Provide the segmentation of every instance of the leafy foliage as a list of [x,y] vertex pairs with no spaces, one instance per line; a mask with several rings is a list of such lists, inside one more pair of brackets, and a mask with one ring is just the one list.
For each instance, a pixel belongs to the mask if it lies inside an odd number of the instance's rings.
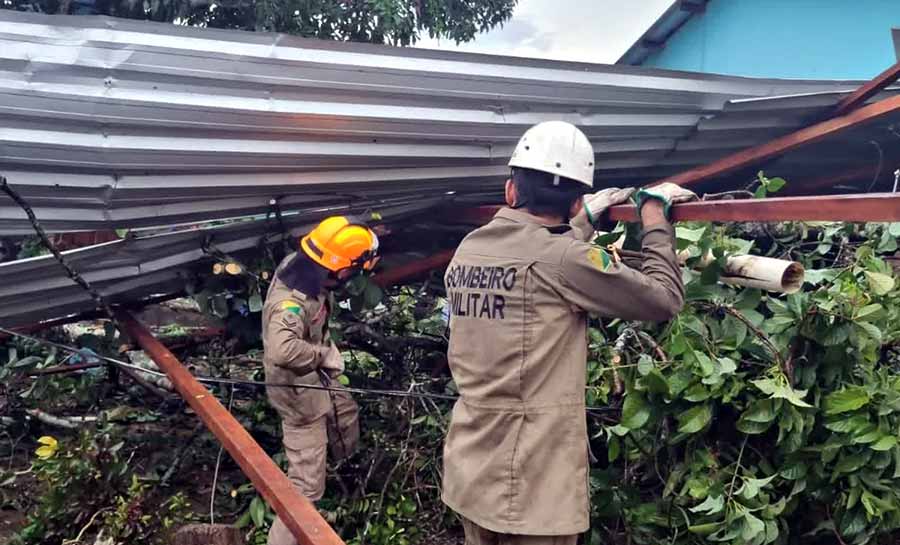
[[42,438],[44,446],[38,449],[32,468],[43,490],[23,529],[13,541],[16,545],[61,543],[65,537],[71,537],[73,526],[87,530],[96,524],[113,543],[140,541],[147,544],[163,543],[167,532],[190,517],[183,495],[177,494],[170,498],[162,498],[135,474],[122,453],[123,443],[112,434],[101,431],[100,433],[85,433],[72,440],[60,443],[53,437]]
[[[807,266],[822,267],[823,262],[840,265],[828,277],[816,278],[814,290],[784,297],[751,290],[735,290],[705,281],[705,275],[686,271],[689,302],[685,310],[665,328],[651,331],[659,350],[650,350],[640,336],[627,334],[640,325],[614,322],[592,332],[589,398],[622,405],[622,418],[596,426],[593,444],[608,452],[605,467],[592,472],[594,522],[593,542],[674,543],[714,542],[755,545],[821,538],[823,542],[870,543],[900,526],[900,449],[898,445],[900,383],[896,357],[885,349],[900,342],[900,294],[893,271],[878,255],[883,232],[896,228],[892,225],[852,225],[781,226],[787,234],[765,239],[769,252],[793,252],[808,241],[823,251],[804,256]],[[740,246],[727,229],[688,225],[679,228],[679,246],[698,256]],[[599,362],[616,361],[609,348],[618,337],[642,340],[624,354],[623,364],[608,370]]]
[[[900,523],[900,445],[900,283],[887,261],[896,250],[897,224],[797,223],[730,227],[686,223],[677,228],[678,247],[688,255],[689,269],[714,256],[703,272],[685,270],[688,303],[679,317],[664,325],[591,320],[586,404],[614,406],[619,412],[589,415],[592,451],[599,460],[591,469],[592,519],[590,543],[755,544],[889,542]],[[360,452],[329,469],[328,493],[318,506],[347,542],[403,545],[426,541],[456,524],[439,500],[441,447],[449,416],[449,404],[439,400],[400,399],[360,396],[362,437]],[[345,286],[332,330],[348,364],[344,380],[355,387],[452,393],[455,385],[446,378],[446,327],[439,281],[383,291],[361,277]],[[98,403],[105,374],[41,379],[38,385],[17,382],[23,370],[57,363],[57,354],[16,341],[0,374],[15,387],[20,404],[43,406],[60,397],[70,400],[64,407],[78,411]],[[727,254],[751,252],[800,260],[807,269],[806,290],[787,296],[725,286],[716,282]],[[275,259],[243,262],[239,274],[210,274],[195,293],[205,309],[220,315],[210,300],[221,293],[231,332],[260,318],[251,296],[263,293]],[[240,472],[225,460],[214,507],[247,530],[251,543],[262,543],[275,515]],[[103,526],[122,527],[137,498],[164,498],[149,471],[133,480],[137,467],[153,466],[138,457],[103,504],[116,511],[101,516]],[[234,404],[235,414],[284,468],[277,417],[259,393],[248,393]],[[212,362],[217,374],[263,379],[258,365],[246,367]],[[198,467],[208,467],[216,452],[212,439],[197,447]],[[76,478],[57,485],[69,497],[79,494],[83,481]],[[100,334],[91,346],[101,352],[114,343]],[[60,519],[86,522],[82,511],[56,514]],[[142,412],[140,418],[166,418],[164,408]],[[33,522],[42,520],[43,498],[32,507]],[[52,461],[73,443],[61,437]],[[164,524],[157,520],[147,535],[154,539]],[[104,465],[98,472],[115,475],[116,469]],[[78,476],[79,467],[63,468]],[[258,349],[258,339],[245,340]]]
[[470,41],[478,34],[502,24],[511,17],[517,0],[366,0],[339,2],[331,0],[235,0],[222,3],[202,0],[155,0],[149,3],[130,0],[1,0],[0,8],[49,13],[95,14],[206,27],[281,32],[307,37],[335,40],[392,44],[405,46],[415,43],[423,32],[434,38],[447,38],[457,43]]

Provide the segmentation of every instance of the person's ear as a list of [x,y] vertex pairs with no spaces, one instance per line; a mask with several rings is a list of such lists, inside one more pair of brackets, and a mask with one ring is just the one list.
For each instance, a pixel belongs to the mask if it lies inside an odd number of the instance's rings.
[[505,187],[505,198],[506,202],[509,207],[514,207],[516,203],[517,195],[515,185],[512,179],[507,179]]
[[585,207],[584,204],[584,196],[580,196],[574,200],[570,208],[569,217],[574,218],[580,213],[584,212]]

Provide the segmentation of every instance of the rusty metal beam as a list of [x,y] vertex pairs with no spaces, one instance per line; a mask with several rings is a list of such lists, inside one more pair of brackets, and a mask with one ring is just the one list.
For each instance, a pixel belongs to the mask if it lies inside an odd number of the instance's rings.
[[242,426],[205,387],[200,384],[172,353],[155,338],[146,327],[125,311],[118,311],[117,318],[127,334],[138,343],[167,375],[179,393],[218,439],[265,499],[274,509],[300,545],[345,545],[341,539],[320,515],[312,503],[298,492],[280,469]]
[[657,185],[661,183],[672,183],[688,186],[719,177],[775,157],[790,151],[838,134],[861,124],[875,121],[888,115],[900,112],[900,94],[860,108],[843,116],[837,117],[818,123],[758,146],[746,149],[713,162],[657,181],[649,185]]
[[868,100],[896,81],[900,75],[900,61],[899,61],[843,99],[834,109],[832,116],[842,116],[856,109],[861,106]]
[[[891,222],[900,220],[900,194],[885,193],[827,196],[786,197],[759,199],[708,201],[700,201],[676,205],[671,209],[672,221],[763,222],[797,221]],[[634,221],[638,220],[635,208],[629,204],[610,208],[610,219],[614,221]]]
[[441,268],[447,265],[450,261],[456,250],[451,249],[442,251],[427,257],[420,259],[395,267],[389,269],[373,276],[372,281],[381,287],[386,287],[419,277],[435,269]]
[[[759,199],[700,201],[673,205],[672,210],[672,221],[758,222],[807,221],[886,222],[900,221],[900,193],[874,193],[870,194],[787,197]],[[480,225],[488,222],[501,207],[497,206],[482,206],[455,211],[451,221],[473,225]],[[609,220],[632,222],[638,220],[637,213],[633,205],[621,205],[610,208]]]

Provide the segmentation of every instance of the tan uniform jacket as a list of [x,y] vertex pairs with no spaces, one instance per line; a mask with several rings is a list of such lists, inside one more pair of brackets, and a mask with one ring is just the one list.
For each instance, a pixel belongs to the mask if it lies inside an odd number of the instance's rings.
[[545,226],[525,211],[502,209],[489,224],[471,233],[460,245],[445,275],[451,318],[449,364],[462,398],[454,406],[444,452],[444,503],[481,527],[495,532],[536,535],[569,535],[585,531],[589,525],[587,428],[584,402],[587,350],[587,312],[633,320],[663,321],[672,317],[683,305],[683,287],[675,256],[673,230],[669,224],[646,226],[643,241],[644,262],[641,272],[613,262],[605,252],[582,240],[591,236],[567,225]]
[[[321,380],[317,371],[328,351],[328,337],[329,299],[324,294],[314,298],[286,286],[279,278],[278,273],[296,254],[290,254],[282,261],[269,288],[263,310],[262,321],[262,334],[264,346],[264,363],[267,383],[321,385]],[[320,390],[268,387],[267,392],[270,402],[280,414],[284,423],[295,426],[309,423],[325,415],[331,408],[329,392]]]

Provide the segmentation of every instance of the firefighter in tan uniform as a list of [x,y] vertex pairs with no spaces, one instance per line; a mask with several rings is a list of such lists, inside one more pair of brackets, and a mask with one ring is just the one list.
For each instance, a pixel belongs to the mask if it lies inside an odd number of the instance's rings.
[[[585,407],[588,313],[631,320],[665,321],[682,308],[684,291],[674,249],[673,229],[666,218],[669,204],[695,198],[692,192],[670,184],[632,194],[633,190],[612,188],[591,195],[595,157],[589,140],[575,126],[561,122],[544,122],[529,129],[518,143],[511,160],[512,174],[506,186],[507,207],[498,212],[491,222],[464,238],[445,274],[450,314],[449,365],[461,396],[454,408],[444,450],[443,501],[463,518],[467,545],[574,545],[578,534],[589,528],[588,441]],[[628,268],[589,242],[595,233],[593,224],[610,206],[628,201],[631,196],[640,210],[643,226],[641,270]]]
[[[331,289],[360,269],[370,270],[375,265],[378,243],[376,235],[365,225],[356,224],[344,217],[332,217],[323,221],[301,240],[301,250],[286,257],[276,270],[264,304],[262,328],[266,381],[270,383],[340,387],[335,378],[344,371],[344,363],[340,352],[329,338],[328,321],[332,306]],[[284,447],[289,464],[288,476],[299,491],[312,501],[320,500],[325,490],[327,449],[339,460],[354,451],[359,438],[358,407],[348,392],[271,386],[266,388],[270,403],[281,415]],[[296,541],[280,519],[276,519],[268,536],[268,545],[296,545]]]

